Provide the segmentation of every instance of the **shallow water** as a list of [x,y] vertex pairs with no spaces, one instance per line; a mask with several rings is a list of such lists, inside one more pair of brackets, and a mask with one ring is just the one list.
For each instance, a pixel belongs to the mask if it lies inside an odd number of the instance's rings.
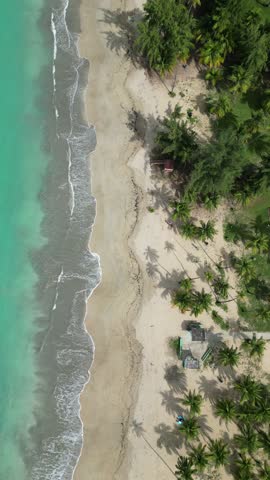
[[70,33],[65,18],[68,5],[67,0],[13,0],[2,5],[0,37],[2,47],[1,96],[1,144],[0,206],[1,224],[0,247],[1,257],[0,280],[1,310],[0,355],[0,401],[1,421],[0,478],[5,480],[24,479],[70,479],[81,448],[82,438],[82,427],[79,415],[79,394],[87,378],[93,354],[93,345],[83,326],[86,300],[99,280],[99,259],[88,251],[88,240],[95,214],[95,202],[90,193],[88,155],[95,145],[95,132],[82,118],[81,94],[86,85],[88,65],[79,58],[76,46],[77,35]]

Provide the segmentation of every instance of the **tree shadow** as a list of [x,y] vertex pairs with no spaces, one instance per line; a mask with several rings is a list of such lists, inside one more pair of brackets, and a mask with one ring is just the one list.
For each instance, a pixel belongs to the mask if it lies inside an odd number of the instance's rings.
[[160,129],[161,122],[159,117],[156,118],[155,116],[151,114],[145,115],[141,112],[134,109],[128,111],[127,116],[127,126],[129,130],[133,132],[133,137],[131,137],[131,141],[138,141],[142,142],[147,152],[151,157],[155,144],[155,136],[156,132]]
[[186,374],[182,369],[182,372],[178,366],[179,365],[170,365],[170,366],[166,364],[165,367],[165,373],[164,377],[169,386],[174,392],[179,393],[185,391],[186,391],[187,385]]
[[189,261],[193,263],[198,263],[200,262],[200,258],[190,253],[188,253],[186,258],[188,262]]
[[168,186],[163,183],[161,186],[156,184],[154,189],[148,192],[151,194],[154,203],[153,204],[153,209],[157,209],[161,208],[168,212],[169,216],[171,214],[170,213],[168,209],[168,205],[173,201],[173,194],[172,190]]
[[171,455],[172,453],[177,454],[181,446],[181,438],[179,434],[179,430],[175,427],[173,428],[163,423],[160,423],[159,425],[155,427],[155,431],[159,436],[158,440],[157,441],[157,445],[159,449],[165,448],[166,452]]
[[150,262],[147,262],[146,265],[146,271],[148,276],[153,279],[157,277],[157,275],[160,275],[160,273],[157,265]]
[[157,263],[159,258],[159,255],[156,249],[152,248],[151,246],[147,246],[145,250],[144,254],[147,260],[148,260],[153,263]]
[[161,404],[165,407],[166,411],[171,415],[175,415],[179,413],[180,405],[180,400],[182,400],[178,397],[175,397],[175,395],[174,391],[170,389],[170,390],[162,392],[160,392],[161,396],[162,396],[162,400]]
[[213,429],[208,425],[207,421],[208,419],[207,415],[200,415],[198,418],[198,422],[202,436],[208,440],[209,441],[212,437],[211,433],[212,435]]
[[171,242],[167,241],[166,240],[164,247],[164,248],[167,252],[168,253],[173,252],[175,251],[175,247]]
[[201,391],[204,395],[205,399],[209,400],[209,401],[212,405],[220,395],[221,391],[216,380],[213,379],[209,380],[204,376],[201,376],[200,381],[198,386],[200,393]]
[[168,296],[172,296],[173,292],[179,287],[179,282],[186,277],[184,272],[180,272],[176,270],[173,270],[172,272],[164,274],[160,273],[160,280],[157,286],[159,288],[163,290],[161,294],[162,298],[167,298]]
[[142,64],[144,67],[144,60],[141,56],[136,48],[135,43],[137,32],[137,24],[141,19],[144,13],[139,9],[135,9],[128,11],[123,11],[121,8],[113,11],[108,9],[101,9],[103,13],[103,19],[99,22],[109,25],[110,29],[103,32],[106,37],[106,43],[108,47],[118,55],[124,51],[126,56],[130,58],[134,65]]
[[204,114],[207,112],[206,95],[201,93],[200,94],[196,96],[195,101],[195,110],[200,110],[198,111],[202,114]]
[[157,451],[151,444],[146,437],[144,428],[143,427],[142,422],[138,423],[135,419],[132,423],[132,429],[137,437],[140,438],[142,438],[146,444],[155,454],[163,463],[173,475],[174,476],[175,476],[174,472],[168,464]]

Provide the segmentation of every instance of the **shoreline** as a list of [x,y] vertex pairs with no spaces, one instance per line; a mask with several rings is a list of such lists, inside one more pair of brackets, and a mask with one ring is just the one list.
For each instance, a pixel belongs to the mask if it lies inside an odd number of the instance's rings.
[[[90,156],[92,193],[96,199],[97,211],[91,242],[91,251],[96,251],[101,260],[102,280],[88,301],[85,326],[95,345],[95,358],[90,371],[90,380],[81,394],[81,417],[84,429],[84,442],[73,478],[83,480],[91,473],[97,479],[116,478],[121,469],[124,456],[130,419],[130,412],[135,401],[141,358],[141,348],[136,339],[133,321],[140,311],[142,285],[140,268],[133,251],[132,240],[139,221],[140,213],[140,193],[134,180],[134,174],[128,163],[140,146],[131,142],[132,134],[126,124],[126,110],[132,110],[133,103],[128,92],[123,89],[132,68],[129,61],[123,62],[122,56],[116,57],[102,42],[102,32],[96,32],[95,27],[99,23],[98,14],[107,4],[106,0],[92,8],[83,0],[81,7],[82,32],[79,42],[80,55],[90,61],[89,82],[85,97],[86,116],[95,127],[97,136],[97,148]],[[107,79],[118,66],[119,70],[117,74],[113,74],[112,90],[108,92]],[[111,299],[110,312],[103,312],[104,300],[109,295]],[[105,229],[110,231],[114,221],[118,226],[110,237],[104,234]],[[120,277],[125,288],[120,290],[114,274]],[[102,419],[106,406],[106,429],[102,428]],[[106,455],[106,472],[100,467],[100,463]],[[113,122],[120,117],[116,136]],[[114,199],[118,207],[114,210],[108,196]],[[125,182],[119,184],[117,178],[124,174]],[[110,146],[116,137],[118,141],[115,150]],[[113,378],[113,385],[108,386],[112,374],[119,376]],[[109,182],[111,172],[117,182]],[[116,8],[121,8],[122,1],[116,1]],[[108,395],[114,405],[107,404]],[[106,168],[99,166],[102,159]],[[87,29],[84,24],[88,20],[90,24]],[[118,267],[118,259],[121,261],[120,273]],[[107,110],[101,109],[105,102]],[[104,388],[108,394],[104,399]],[[108,251],[108,237],[111,244]],[[117,328],[121,330],[121,334],[116,333]]]

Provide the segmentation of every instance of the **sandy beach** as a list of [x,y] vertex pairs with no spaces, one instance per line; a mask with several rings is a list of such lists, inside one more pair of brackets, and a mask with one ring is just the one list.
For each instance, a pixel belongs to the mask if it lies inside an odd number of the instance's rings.
[[[214,213],[218,235],[207,247],[201,243],[183,239],[167,222],[170,218],[169,204],[174,194],[170,181],[161,172],[150,167],[149,152],[153,143],[155,120],[164,115],[169,106],[179,103],[185,111],[191,107],[198,120],[196,128],[201,137],[208,137],[210,130],[201,100],[206,88],[195,65],[191,63],[185,70],[180,64],[175,74],[161,82],[157,76],[149,77],[143,68],[135,68],[125,54],[126,40],[123,30],[128,21],[126,13],[142,7],[143,1],[102,0],[82,1],[80,53],[90,61],[89,85],[86,96],[86,105],[89,122],[95,125],[97,136],[97,149],[91,156],[91,176],[93,193],[97,200],[97,215],[90,246],[101,258],[102,281],[89,300],[86,327],[94,340],[96,348],[90,380],[81,397],[81,414],[84,426],[84,443],[82,453],[74,476],[75,480],[147,480],[151,478],[166,480],[173,477],[178,454],[186,450],[175,425],[175,418],[179,411],[184,390],[197,388],[205,398],[201,421],[202,441],[234,434],[234,427],[230,426],[230,432],[213,414],[213,398],[228,387],[227,383],[219,384],[214,371],[209,368],[199,371],[184,371],[169,345],[169,338],[187,335],[182,324],[189,316],[172,307],[170,294],[186,274],[194,279],[196,287],[210,290],[202,275],[206,267],[227,258],[228,248],[223,238],[222,224],[227,211],[222,207]],[[222,337],[229,346],[240,342],[235,326],[237,315],[236,301],[228,303],[226,317],[230,320],[231,330]],[[213,336],[222,334],[207,313],[198,318]],[[228,270],[232,299],[236,280],[233,271]],[[199,209],[191,213],[197,219],[208,219],[207,214]],[[221,470],[222,479],[232,478],[226,470]],[[173,88],[177,96],[171,98],[167,92]],[[245,371],[244,359],[240,368]]]

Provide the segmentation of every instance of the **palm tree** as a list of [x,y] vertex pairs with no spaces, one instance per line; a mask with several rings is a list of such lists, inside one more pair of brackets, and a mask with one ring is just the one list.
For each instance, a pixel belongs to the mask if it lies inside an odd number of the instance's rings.
[[263,356],[266,344],[266,342],[261,338],[257,339],[255,334],[251,339],[245,338],[241,345],[241,348],[248,353],[249,353],[250,357],[256,357],[260,360]]
[[267,433],[262,430],[259,431],[258,436],[259,434],[259,439],[260,445],[263,449],[265,454],[270,458],[270,430],[269,428]]
[[217,277],[215,280],[213,285],[215,294],[219,297],[223,299],[227,299],[228,297],[229,284],[227,280],[225,278],[221,277]]
[[[212,87],[215,87],[217,83],[221,81],[223,77],[223,70],[220,68],[212,68],[208,69],[205,75],[205,79],[210,83]],[[270,101],[269,103],[269,109],[270,107]]]
[[256,402],[256,406],[254,414],[254,419],[258,422],[263,423],[261,424],[269,423],[270,421],[270,402],[268,396],[263,396],[263,394],[262,393],[262,398],[260,399]]
[[229,95],[225,92],[220,92],[222,93],[213,92],[215,93],[209,95],[206,101],[207,103],[208,109],[210,113],[215,115],[219,118],[223,117],[228,113],[232,111],[232,103],[230,95]]
[[208,463],[208,456],[206,450],[206,445],[202,445],[200,442],[197,446],[193,446],[191,449],[191,454],[190,456],[195,466],[198,470],[200,472],[201,472],[207,467]]
[[190,51],[193,46],[193,29],[195,22],[194,16],[190,15],[186,6],[179,2],[175,3],[175,0],[159,0],[154,2],[147,0],[144,6],[144,14],[143,19],[137,24],[138,35],[135,44],[139,52],[147,58],[149,66],[162,75],[167,71],[171,70],[179,59],[187,60],[190,54]]
[[220,364],[226,367],[227,366],[233,367],[237,366],[239,361],[240,355],[240,353],[236,347],[230,347],[224,346],[226,347],[221,348],[218,353],[218,360]]
[[235,404],[232,399],[220,398],[222,399],[218,399],[215,405],[215,412],[217,416],[218,416],[227,423],[230,421],[234,420],[236,416],[236,408]]
[[240,393],[240,403],[242,404],[246,402],[247,402],[253,405],[262,398],[262,388],[261,384],[257,382],[249,375],[244,375],[238,379],[234,382],[234,387],[236,391]]
[[190,408],[190,413],[192,417],[195,415],[199,415],[200,413],[203,400],[203,398],[201,394],[195,392],[195,390],[192,392],[190,389],[188,393],[184,395],[184,400],[183,398],[182,403]]
[[190,213],[191,210],[189,205],[185,202],[173,202],[172,206],[174,210],[172,216],[173,219],[176,220],[179,218],[184,221],[188,220]]
[[196,417],[192,417],[188,419],[185,419],[184,423],[179,427],[180,432],[182,432],[185,436],[187,441],[191,440],[195,440],[198,438],[200,429],[197,418]]
[[256,312],[256,316],[265,323],[268,323],[270,319],[270,307],[265,305],[261,305],[257,310]]
[[235,444],[242,452],[246,452],[250,454],[250,455],[256,453],[260,446],[258,435],[255,430],[253,425],[248,424],[246,425],[242,425],[240,429],[241,434],[238,434],[234,435],[234,440]]
[[259,232],[254,235],[252,239],[251,239],[246,242],[246,247],[251,249],[254,254],[258,254],[259,253],[261,254],[267,252],[269,249],[269,240],[268,236],[262,233]]
[[259,477],[257,477],[261,480],[270,480],[270,466],[265,460],[262,467],[261,465],[258,472]]
[[251,76],[243,66],[239,65],[239,66],[233,68],[232,74],[229,78],[233,84],[230,90],[233,93],[246,93],[249,88],[250,88],[252,80]]
[[247,282],[254,278],[255,272],[254,258],[247,256],[242,256],[242,257],[235,260],[235,268],[238,275],[241,279]]
[[180,286],[180,289],[182,289],[186,292],[191,292],[193,285],[193,280],[190,278],[185,278],[179,282]]
[[215,41],[210,38],[205,42],[205,43],[201,49],[200,54],[200,63],[201,63],[210,67],[211,68],[215,67],[216,68],[220,66],[224,61],[225,57],[225,53],[224,48],[221,44],[220,42]]
[[185,237],[189,239],[193,239],[197,237],[198,226],[197,228],[191,221],[186,221],[181,227],[181,234]]
[[210,193],[205,196],[202,197],[202,201],[204,206],[207,210],[213,210],[217,208],[220,198],[220,196],[215,192]]
[[210,308],[212,303],[212,298],[211,294],[207,293],[206,293],[203,288],[201,292],[197,291],[192,294],[191,314],[192,314],[196,317],[201,313],[204,311],[209,311]]
[[192,157],[198,146],[197,135],[188,124],[187,122],[181,120],[183,116],[180,105],[176,105],[173,111],[171,112],[162,120],[161,127],[157,134],[155,141],[160,156],[164,158],[170,158],[178,162],[178,163],[183,169],[192,162]]
[[175,475],[178,480],[193,480],[193,476],[196,472],[196,468],[195,470],[192,459],[184,456],[179,456],[178,459],[176,467]]
[[177,292],[175,292],[173,299],[173,304],[179,308],[182,313],[186,312],[192,305],[192,299],[191,294],[187,291],[185,291],[180,288]]
[[210,283],[213,281],[215,274],[210,270],[206,270],[204,274],[204,276],[207,282]]
[[239,480],[243,480],[252,479],[253,477],[253,463],[251,459],[246,457],[243,453],[239,453],[239,458],[237,459],[236,460],[235,464],[237,469],[236,472],[236,479]]
[[229,450],[228,445],[221,439],[217,439],[219,440],[210,440],[210,442],[208,446],[209,450],[209,456],[211,460],[214,464],[216,468],[217,468],[223,465],[227,462],[229,455]]
[[206,222],[200,221],[201,227],[198,227],[198,235],[200,239],[204,241],[208,239],[214,240],[213,239],[214,237],[217,232],[215,228],[214,227],[214,222],[209,220],[209,221]]

